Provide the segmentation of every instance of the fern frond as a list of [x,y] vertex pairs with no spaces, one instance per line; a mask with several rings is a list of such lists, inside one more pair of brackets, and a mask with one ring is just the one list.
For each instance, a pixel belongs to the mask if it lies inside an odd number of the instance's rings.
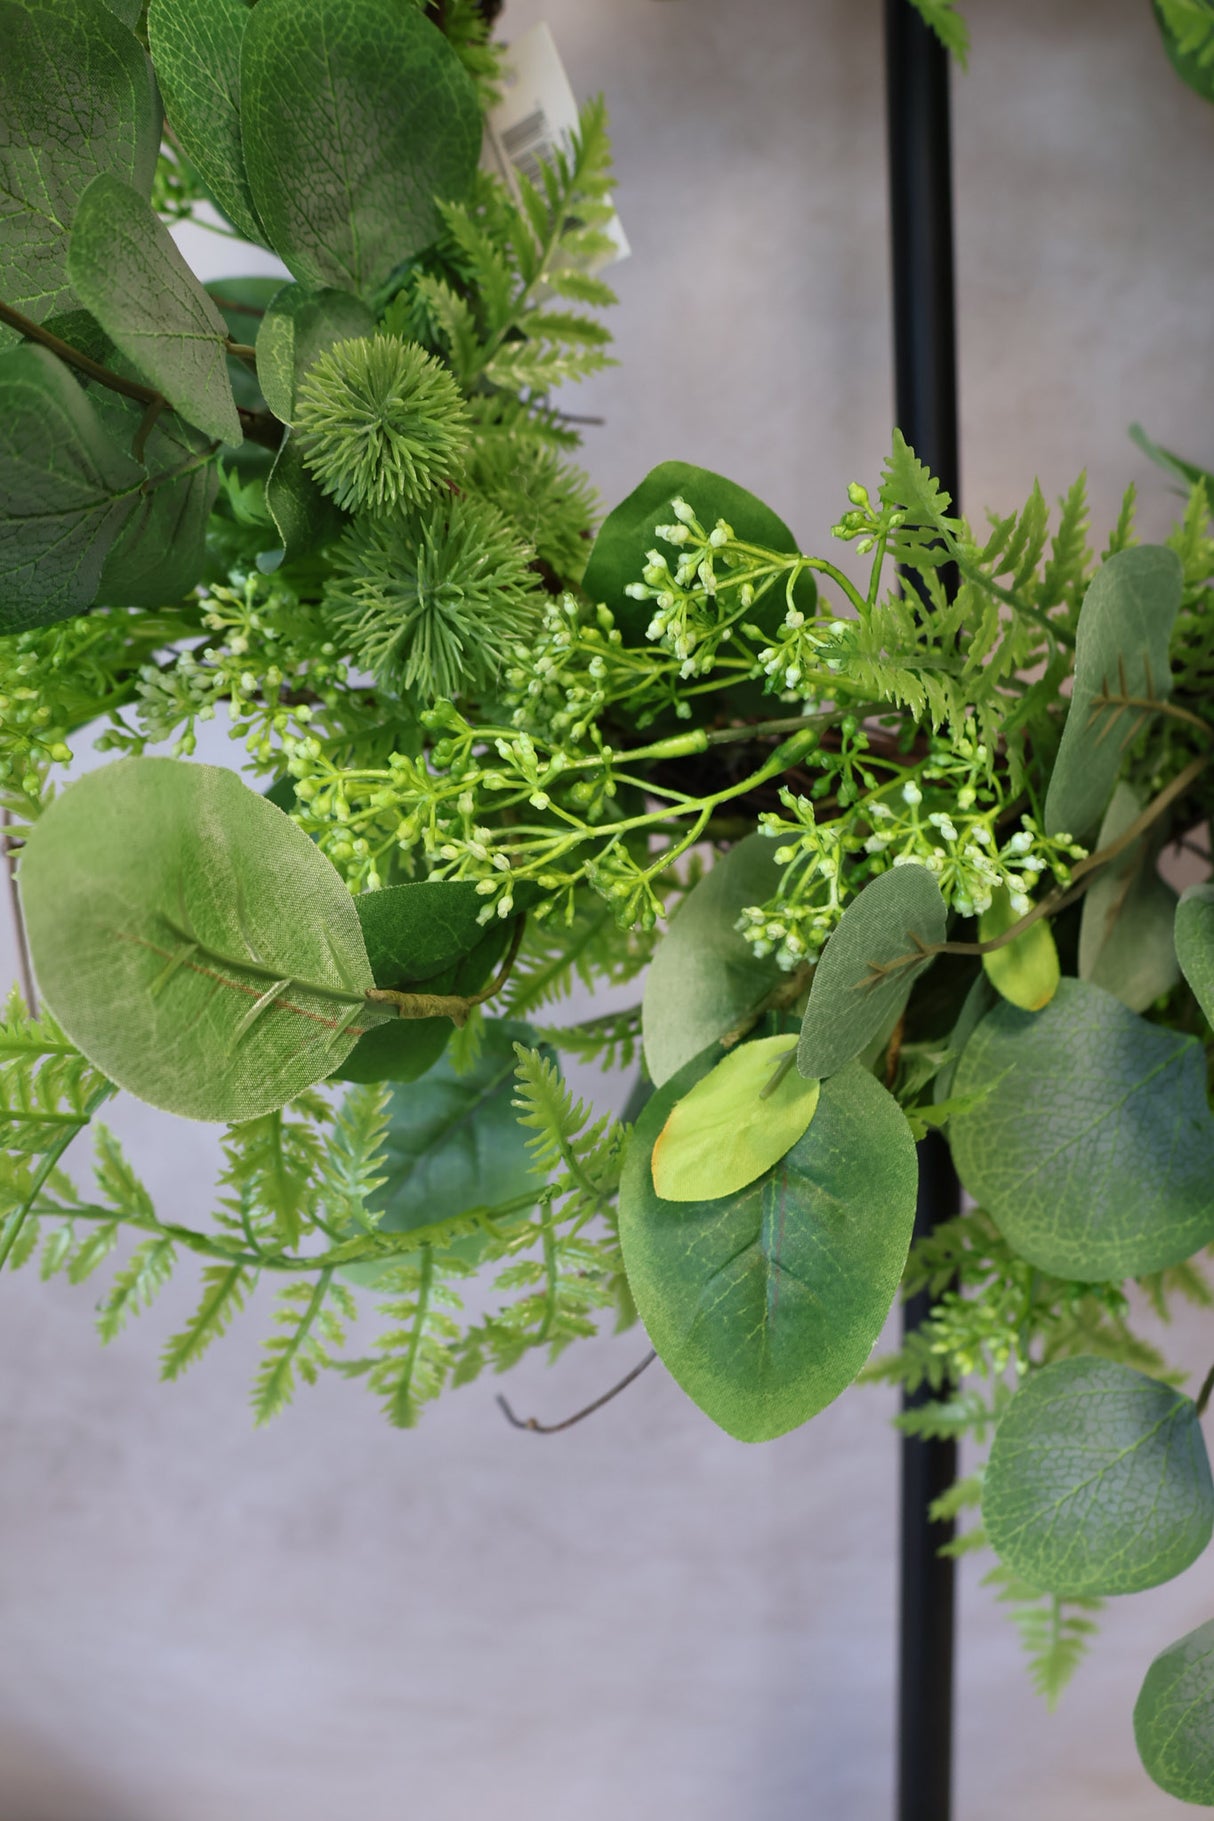
[[1034,1688],[1052,1711],[1090,1648],[1099,1626],[1093,1616],[1103,1610],[1104,1600],[1092,1598],[1066,1598],[1040,1593],[999,1564],[986,1575],[983,1584],[996,1587],[998,1601],[1007,1607],[1029,1661],[1029,1673]]
[[558,1171],[553,1184],[557,1195],[567,1197],[561,1214],[576,1226],[602,1210],[618,1189],[627,1131],[609,1114],[591,1122],[593,1113],[581,1100],[575,1100],[555,1064],[540,1053],[515,1042],[517,1091],[513,1103],[518,1112],[519,1123],[535,1132],[527,1143],[537,1175],[549,1176]]
[[294,1283],[280,1291],[272,1320],[281,1330],[265,1343],[263,1361],[254,1381],[253,1402],[255,1421],[259,1426],[281,1411],[292,1398],[298,1379],[313,1385],[321,1369],[334,1364],[333,1350],[344,1344],[346,1324],[354,1320],[358,1309],[350,1290],[335,1280],[331,1269],[321,1271],[314,1282]]
[[370,1388],[382,1398],[384,1411],[395,1427],[415,1427],[424,1405],[439,1396],[454,1374],[458,1348],[463,1338],[463,1324],[457,1319],[464,1302],[452,1284],[470,1275],[470,1265],[429,1245],[422,1247],[417,1263],[394,1267],[385,1279],[393,1294],[378,1305],[378,1314],[390,1324],[375,1340],[371,1357],[344,1364],[342,1370],[349,1376],[364,1376]]
[[606,1071],[622,1070],[633,1066],[639,1053],[641,1041],[641,1009],[639,1005],[604,1014],[571,1026],[535,1026],[538,1038],[550,1047],[586,1062],[595,1061]]
[[0,1024],[0,1148],[27,1155],[42,1154],[89,1123],[85,1108],[106,1079],[90,1064],[48,1012],[34,1019],[27,1012],[16,988],[9,996]]
[[945,48],[956,57],[961,67],[966,68],[970,42],[966,23],[956,10],[956,0],[911,0],[917,11]]
[[224,1160],[219,1181],[226,1193],[220,1203],[230,1225],[237,1225],[256,1243],[267,1240],[294,1249],[314,1220],[320,1196],[319,1175],[330,1141],[324,1129],[333,1115],[325,1098],[312,1090],[279,1110],[229,1128],[223,1141]]
[[211,1344],[225,1333],[236,1314],[240,1312],[257,1280],[257,1273],[242,1264],[211,1264],[203,1270],[203,1297],[186,1325],[168,1341],[161,1358],[161,1378],[174,1381],[199,1359]]
[[131,1316],[147,1309],[170,1278],[176,1259],[176,1249],[171,1239],[166,1235],[150,1238],[137,1248],[127,1265],[118,1273],[108,1294],[98,1306],[97,1326],[102,1342],[109,1343],[120,1333]]
[[512,1016],[525,1017],[539,1007],[568,996],[576,980],[588,987],[602,988],[631,981],[641,973],[651,957],[657,934],[619,928],[611,906],[595,892],[582,891],[573,898],[568,916],[555,915],[543,921],[531,919],[510,983],[507,1008]]
[[580,1235],[559,1231],[550,1213],[541,1222],[542,1239],[541,1256],[522,1259],[507,1266],[495,1280],[495,1291],[523,1293],[488,1318],[467,1337],[458,1372],[459,1382],[470,1376],[470,1362],[483,1363],[487,1354],[496,1372],[508,1370],[531,1348],[545,1347],[551,1360],[573,1341],[598,1333],[597,1316],[616,1302],[614,1280],[620,1264],[618,1244],[613,1238],[592,1240]]
[[347,1093],[335,1119],[333,1132],[321,1154],[317,1182],[328,1225],[342,1234],[355,1227],[372,1232],[378,1220],[369,1205],[385,1180],[386,1158],[383,1145],[390,1118],[391,1083],[383,1082],[353,1086]]
[[1214,4],[1209,0],[1155,0],[1164,24],[1175,40],[1176,48],[1183,56],[1192,58],[1203,68],[1214,68]]

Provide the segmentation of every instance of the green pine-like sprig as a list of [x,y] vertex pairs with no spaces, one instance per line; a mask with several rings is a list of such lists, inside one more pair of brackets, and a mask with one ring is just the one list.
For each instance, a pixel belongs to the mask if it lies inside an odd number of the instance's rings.
[[404,342],[392,335],[378,334],[336,343],[312,365],[300,387],[297,403],[297,428],[306,464],[342,508],[382,513],[427,504],[438,488],[461,470],[470,437],[467,407],[451,372],[417,344]]

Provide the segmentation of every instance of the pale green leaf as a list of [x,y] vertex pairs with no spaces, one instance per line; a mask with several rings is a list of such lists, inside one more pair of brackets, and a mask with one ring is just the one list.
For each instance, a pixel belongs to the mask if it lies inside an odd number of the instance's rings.
[[999,1422],[983,1482],[982,1515],[991,1545],[1010,1570],[1039,1589],[1062,1596],[1106,1596],[1141,1591],[1179,1575],[1203,1552],[1214,1531],[1214,1484],[1193,1399],[1120,1363],[1091,1356],[1060,1360],[1033,1373],[1019,1389]]
[[1150,1665],[1134,1710],[1134,1730],[1138,1750],[1147,1773],[1168,1794],[1184,1802],[1214,1807],[1214,1621],[1208,1621],[1162,1651]]
[[247,240],[261,241],[264,237],[245,172],[239,119],[241,43],[251,10],[244,0],[150,0],[147,24],[149,44],[167,115],[183,151],[220,208]]
[[1169,645],[1181,597],[1182,571],[1176,554],[1163,546],[1143,545],[1120,551],[1101,566],[1084,597],[1078,625],[1071,703],[1046,797],[1044,820],[1048,834],[1069,833],[1075,840],[1086,841],[1106,811],[1129,742],[1154,713],[1151,703],[1166,700],[1171,684]]
[[401,262],[436,239],[441,227],[439,204],[467,193],[481,152],[482,122],[475,86],[442,33],[413,7],[391,0],[260,0],[245,29],[240,67],[242,145],[254,202],[272,245],[301,284],[352,291],[369,300]]
[[72,305],[67,268],[68,238],[80,197],[99,172],[111,173],[129,182],[144,196],[150,193],[160,141],[159,107],[150,63],[132,32],[99,0],[0,0],[0,119],[5,124],[0,149],[0,297],[37,322]]
[[1214,1122],[1207,1107],[1204,1053],[1196,1040],[1148,1023],[1100,988],[1065,978],[1047,1009],[1032,1015],[1001,1001],[971,1035],[956,1071],[953,1092],[960,1097],[990,1089],[970,1111],[955,1114],[950,1125],[951,1148],[962,1182],[1022,1256],[1051,1275],[1085,1281],[1117,1280],[1169,1268],[1214,1241]]
[[[1060,968],[1056,945],[1048,923],[1043,919],[1030,926],[1009,944],[983,955],[983,967],[987,976],[1003,998],[1026,1011],[1038,1011],[1048,1004],[1059,984]],[[1021,914],[1012,908],[1008,891],[1003,886],[996,888],[990,908],[980,917],[979,938],[984,942],[1001,935],[1017,921]]]
[[[1172,933],[1178,901],[1176,892],[1157,872],[1158,848],[1143,837],[1097,875],[1084,897],[1078,952],[1078,976],[1108,990],[1136,1012],[1143,1012],[1175,985],[1179,972]],[[1125,782],[1118,783],[1096,841],[1098,850],[1119,838],[1146,806],[1138,794]]]
[[758,834],[745,838],[720,859],[684,900],[657,948],[646,983],[643,1007],[643,1043],[646,1063],[653,1081],[660,1086],[685,1064],[759,1008],[782,977],[773,959],[759,957],[735,927],[744,906],[763,903],[774,893],[782,873],[774,859],[774,842]]
[[620,1234],[629,1285],[653,1345],[682,1389],[725,1431],[746,1442],[771,1439],[807,1421],[843,1391],[864,1365],[892,1304],[906,1259],[916,1202],[917,1160],[908,1125],[893,1099],[858,1063],[823,1084],[809,1129],[774,1168],[736,1194],[698,1203],[663,1201],[652,1187],[651,1151],[674,1106],[714,1064],[711,1049],[661,1087],[647,1106],[629,1143],[620,1195]]
[[738,1192],[773,1167],[802,1136],[812,1120],[818,1102],[819,1083],[805,1081],[791,1064],[796,1044],[779,1036],[748,1042],[727,1055],[674,1106],[655,1143],[652,1156],[653,1183],[657,1194],[668,1201],[706,1201]]
[[915,979],[930,965],[931,955],[923,952],[946,939],[946,908],[933,875],[922,865],[895,866],[869,883],[847,908],[817,964],[800,1036],[797,1065],[804,1077],[823,1079],[837,1072],[894,1022],[905,1005]]
[[226,323],[149,204],[123,180],[104,173],[95,178],[79,202],[69,250],[69,268],[74,289],[110,339],[183,417],[219,441],[239,445],[243,436],[227,372]]
[[243,1121],[273,1109],[335,1069],[373,1018],[364,997],[373,980],[352,900],[337,872],[289,818],[224,769],[163,759],[122,760],[74,782],[31,829],[22,858],[20,882],[35,968],[44,996],[70,1037],[111,1079],[152,1104],[196,1119]]

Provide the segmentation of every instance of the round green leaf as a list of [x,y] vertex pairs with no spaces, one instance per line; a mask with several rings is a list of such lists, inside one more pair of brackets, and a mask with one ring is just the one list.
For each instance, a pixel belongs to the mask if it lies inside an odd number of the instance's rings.
[[897,1020],[917,976],[930,964],[932,956],[906,960],[946,938],[946,907],[933,875],[924,866],[898,866],[872,880],[848,907],[815,968],[812,987],[801,1030],[797,1066],[804,1077],[822,1079],[834,1074]]
[[73,783],[32,828],[21,862],[20,885],[36,973],[47,1004],[90,1061],[120,1086],[164,1109],[202,1120],[243,1121],[272,1110],[334,1070],[374,1018],[364,999],[373,982],[354,904],[337,872],[295,823],[225,769],[165,759],[121,760]]
[[240,58],[240,124],[244,157],[256,210],[272,244],[299,282],[316,288],[329,285],[370,299],[399,264],[437,238],[441,225],[439,202],[463,198],[472,181],[481,151],[482,121],[475,86],[445,36],[413,6],[396,0],[259,0],[245,28]]
[[1207,1021],[1214,1025],[1214,883],[1205,883],[1190,887],[1182,895],[1174,918],[1174,945],[1181,971],[1193,992]]
[[652,1149],[675,1105],[707,1072],[716,1058],[711,1049],[668,1081],[646,1106],[630,1141],[620,1192],[620,1236],[629,1285],[653,1345],[682,1389],[725,1431],[746,1442],[771,1439],[806,1422],[844,1390],[867,1360],[896,1293],[910,1241],[916,1199],[917,1159],[908,1124],[893,1098],[857,1063],[823,1084],[809,1129],[776,1166],[738,1193],[704,1202],[670,1202],[655,1193],[651,1168]]
[[[1023,1010],[1036,1012],[1048,1004],[1059,984],[1060,968],[1056,945],[1048,923],[1043,919],[1028,928],[1010,944],[982,955],[984,971],[1002,997]],[[984,942],[1002,934],[1019,920],[1020,913],[1013,910],[1007,888],[999,887],[994,894],[990,908],[981,916],[978,936]]]
[[[1114,994],[1134,1011],[1144,1011],[1177,982],[1178,966],[1172,933],[1178,894],[1157,872],[1158,849],[1142,838],[1098,874],[1084,896],[1078,950],[1078,975]],[[1118,783],[1097,837],[1096,848],[1104,848],[1122,835],[1146,805],[1129,784]]]
[[749,1042],[728,1054],[674,1106],[655,1143],[652,1156],[653,1183],[658,1194],[668,1201],[706,1201],[740,1191],[775,1165],[806,1131],[813,1117],[819,1099],[819,1083],[806,1081],[793,1067],[786,1067],[774,1090],[771,1085],[779,1070],[794,1056],[795,1043],[778,1036]]
[[1064,1597],[1117,1595],[1153,1587],[1183,1572],[1207,1546],[1214,1531],[1214,1492],[1207,1453],[1193,1399],[1110,1359],[1083,1357],[1058,1361],[1032,1374],[1016,1393],[999,1423],[983,1482],[983,1520],[992,1546],[1014,1574],[1038,1589]]
[[657,949],[645,985],[642,1016],[645,1063],[658,1086],[759,1007],[783,977],[773,958],[758,956],[735,927],[743,907],[765,902],[775,890],[782,872],[774,858],[775,844],[761,834],[746,837],[722,856],[682,903]]
[[69,250],[69,267],[75,291],[112,341],[183,417],[222,443],[239,444],[243,436],[227,371],[226,324],[148,201],[121,179],[104,173],[93,180],[79,202]]
[[0,121],[0,297],[39,323],[72,303],[67,270],[68,236],[80,197],[98,172],[110,172],[130,182],[144,197],[150,193],[160,141],[160,112],[150,62],[132,32],[99,0],[0,0]]
[[1150,1665],[1134,1711],[1134,1727],[1137,1746],[1146,1772],[1170,1796],[1194,1804],[1214,1807],[1214,1621],[1208,1621],[1163,1650]]
[[1151,711],[1142,703],[1167,698],[1171,682],[1169,651],[1172,629],[1181,600],[1182,574],[1179,557],[1167,547],[1144,545],[1117,552],[1099,568],[1085,595],[1078,623],[1071,703],[1046,796],[1044,820],[1048,834],[1066,833],[1083,842],[1095,829],[1108,805],[1128,744]]
[[[650,603],[638,603],[625,593],[627,587],[640,581],[648,550],[656,544],[656,525],[671,522],[671,501],[678,496],[686,500],[708,532],[720,517],[726,520],[739,540],[783,553],[795,554],[800,547],[786,523],[746,489],[716,473],[685,462],[667,461],[656,467],[606,518],[595,540],[582,583],[589,599],[608,605],[627,641],[640,644],[652,612]],[[771,630],[782,620],[787,604],[782,582],[756,604],[752,618]],[[806,572],[797,580],[796,604],[808,618],[816,610],[817,592],[812,573]]]
[[363,301],[347,292],[328,288],[316,293],[294,283],[280,288],[266,310],[256,336],[257,373],[264,396],[274,414],[287,424],[293,423],[296,388],[314,361],[339,341],[372,335],[376,319]]
[[147,26],[150,50],[169,119],[183,150],[222,211],[246,239],[257,242],[264,238],[249,186],[242,153],[239,116],[239,76],[241,41],[251,13],[245,0],[149,0]]
[[1052,1275],[1086,1281],[1116,1280],[1166,1269],[1214,1241],[1214,1122],[1207,1107],[1204,1052],[1196,1040],[1148,1023],[1101,989],[1065,978],[1047,1009],[1032,1015],[1003,1002],[970,1035],[951,1089],[958,1099],[989,1090],[970,1110],[955,1114],[949,1126],[953,1157],[963,1183],[1022,1256]]

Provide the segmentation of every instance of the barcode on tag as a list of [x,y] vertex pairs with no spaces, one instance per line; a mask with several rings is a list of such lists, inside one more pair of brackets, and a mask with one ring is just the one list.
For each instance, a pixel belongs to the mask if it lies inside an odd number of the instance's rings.
[[520,121],[501,132],[501,142],[506,155],[512,164],[534,183],[539,182],[541,160],[550,155],[553,149],[552,136],[547,116],[542,108],[536,108]]
[[[577,131],[579,109],[549,26],[540,23],[509,45],[506,64],[507,92],[488,116],[482,163],[516,191],[516,171],[533,183],[541,182],[541,163]],[[617,249],[605,265],[628,256],[630,248],[617,214],[602,229]]]

